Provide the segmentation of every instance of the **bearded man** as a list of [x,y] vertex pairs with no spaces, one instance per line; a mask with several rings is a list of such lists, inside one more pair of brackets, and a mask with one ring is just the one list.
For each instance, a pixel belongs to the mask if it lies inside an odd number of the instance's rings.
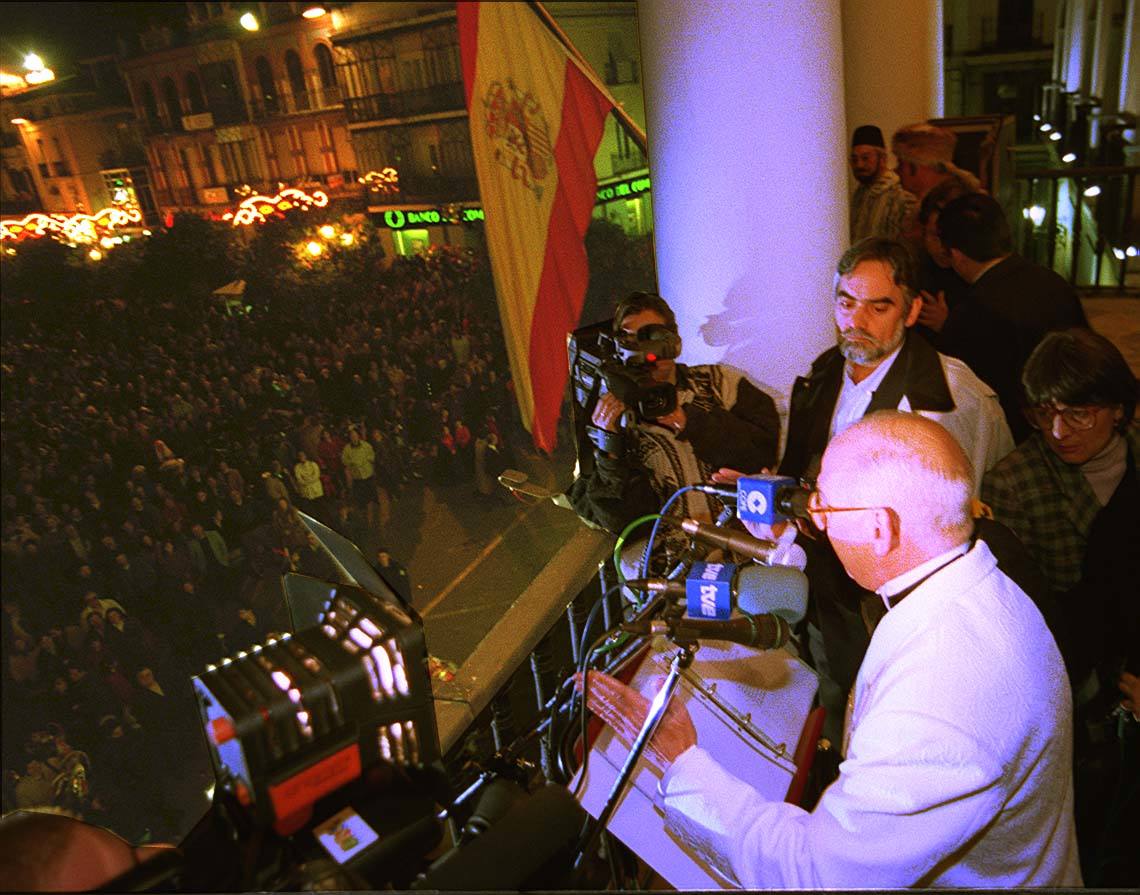
[[917,210],[918,199],[904,189],[897,174],[889,168],[884,140],[881,130],[873,125],[862,125],[854,131],[849,160],[853,176],[859,183],[851,199],[850,214],[850,236],[853,243],[870,235],[894,239],[900,237],[911,223]]

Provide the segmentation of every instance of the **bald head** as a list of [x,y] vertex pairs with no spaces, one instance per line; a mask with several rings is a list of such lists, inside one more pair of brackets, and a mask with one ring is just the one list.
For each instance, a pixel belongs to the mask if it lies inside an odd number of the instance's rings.
[[[828,521],[828,534],[848,572],[862,585],[873,588],[970,538],[973,526],[970,508],[974,479],[970,462],[953,436],[939,424],[915,414],[885,411],[868,416],[831,440],[824,455],[819,480],[820,495],[828,506],[873,508],[864,513],[851,514],[851,519]],[[838,540],[847,543],[853,562],[850,566]]]

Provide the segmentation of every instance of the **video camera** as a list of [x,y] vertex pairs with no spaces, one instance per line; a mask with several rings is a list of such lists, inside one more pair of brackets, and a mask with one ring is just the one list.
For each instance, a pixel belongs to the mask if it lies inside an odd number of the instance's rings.
[[[295,633],[280,634],[211,666],[192,680],[215,777],[212,807],[179,846],[110,882],[108,891],[253,891],[425,889],[500,888],[545,887],[561,879],[582,822],[582,811],[565,790],[547,787],[528,792],[522,766],[503,761],[457,798],[442,761],[422,620],[366,562],[353,543],[302,512],[300,517],[338,567],[338,583],[290,573],[282,581]],[[445,849],[444,819],[460,824],[464,832],[453,848]],[[523,848],[526,860],[503,860],[516,847]]]
[[681,339],[673,329],[663,324],[647,324],[633,334],[613,335],[613,319],[575,330],[568,339],[568,350],[574,401],[575,431],[599,449],[608,453],[620,453],[623,436],[593,425],[591,418],[600,395],[611,392],[630,409],[629,418],[622,418],[622,428],[632,422],[657,419],[670,413],[677,408],[677,393],[675,384],[656,382],[651,372],[658,361],[675,359],[680,353]]

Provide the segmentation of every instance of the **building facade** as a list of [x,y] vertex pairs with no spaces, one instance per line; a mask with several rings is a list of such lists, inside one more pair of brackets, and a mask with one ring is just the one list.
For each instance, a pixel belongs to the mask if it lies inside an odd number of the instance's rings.
[[[282,2],[245,5],[226,3],[187,3],[186,32],[157,28],[140,35],[138,51],[119,63],[135,114],[144,128],[148,161],[154,177],[156,200],[167,218],[180,211],[219,216],[249,192],[272,195],[285,186],[321,187],[334,200],[356,200],[361,193],[354,150],[350,142],[332,60],[331,38],[341,15],[335,10],[307,19],[305,4]],[[250,32],[239,23],[242,13],[252,11],[260,27]]]

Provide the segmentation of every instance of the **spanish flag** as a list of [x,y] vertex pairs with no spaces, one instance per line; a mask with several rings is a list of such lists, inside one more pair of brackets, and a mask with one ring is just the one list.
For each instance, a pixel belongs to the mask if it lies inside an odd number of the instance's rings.
[[528,2],[458,2],[458,30],[473,154],[485,216],[485,230],[515,388],[523,420],[538,448],[550,452],[555,446],[557,421],[567,379],[566,335],[578,326],[589,277],[584,241],[596,195],[595,157],[613,101],[601,91]]

